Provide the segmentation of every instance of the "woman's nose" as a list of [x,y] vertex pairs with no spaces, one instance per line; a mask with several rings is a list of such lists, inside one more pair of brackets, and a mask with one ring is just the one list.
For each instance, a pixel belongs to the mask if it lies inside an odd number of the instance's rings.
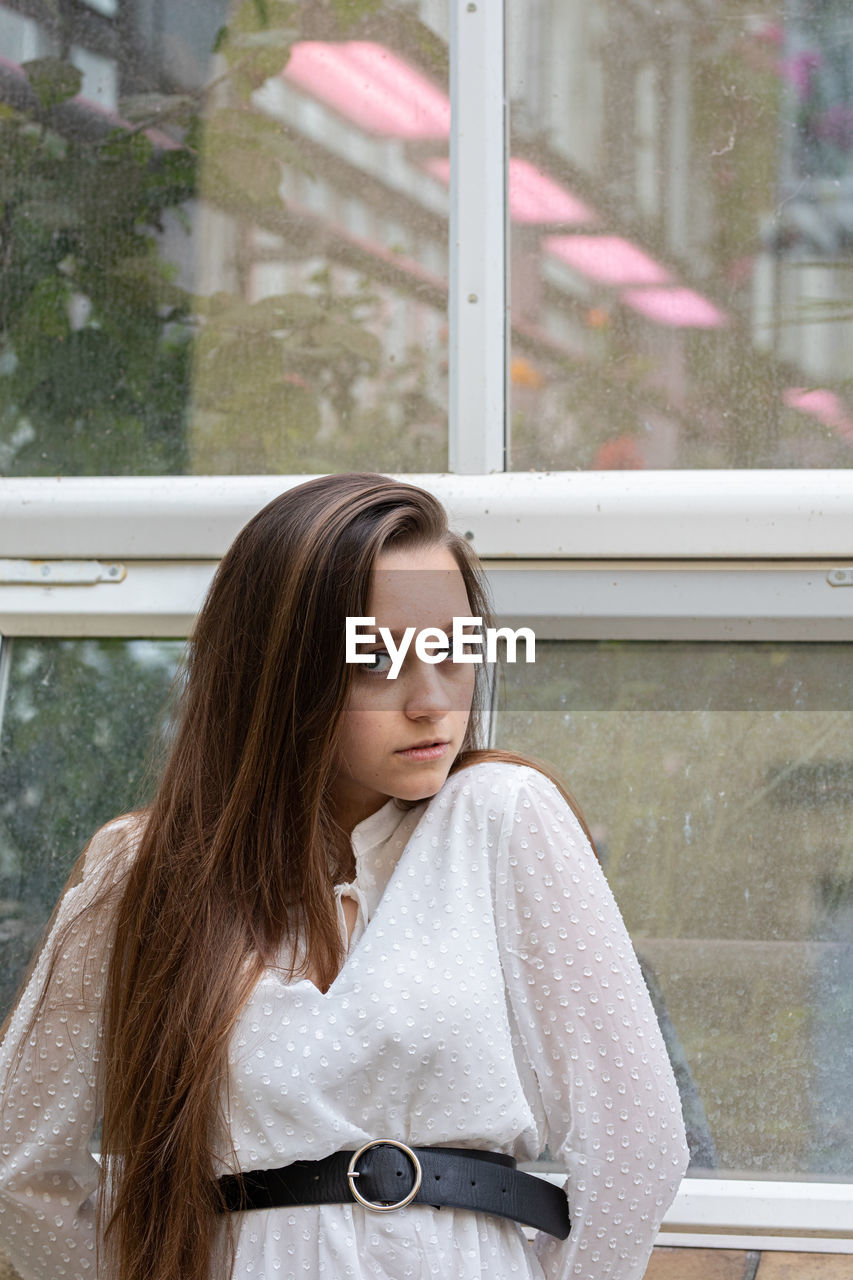
[[413,719],[425,716],[436,718],[447,713],[452,707],[452,700],[443,671],[445,663],[431,664],[418,659],[412,663],[408,678],[405,706],[406,714]]

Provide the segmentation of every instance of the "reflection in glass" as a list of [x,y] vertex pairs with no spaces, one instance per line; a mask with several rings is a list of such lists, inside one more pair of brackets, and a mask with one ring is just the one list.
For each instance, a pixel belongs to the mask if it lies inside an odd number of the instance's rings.
[[853,828],[849,819],[853,798],[853,645],[605,642],[539,642],[535,666],[506,666],[502,710],[497,717],[497,744],[548,760],[567,782],[590,823],[596,846],[662,1012],[672,1021],[667,1035],[693,1132],[694,1170],[714,1164],[725,1172],[767,1176],[798,1174],[853,1179],[853,930]]
[[182,641],[14,639],[2,641],[0,691],[5,687],[5,699],[0,699],[0,1022],[4,1018],[34,947],[81,850],[96,829],[106,821],[145,802],[148,766],[155,741],[168,731],[167,696],[184,645]]
[[535,5],[509,0],[513,164],[528,163],[568,201],[581,203],[586,212],[540,208],[536,218],[518,216],[510,191],[513,332],[511,370],[511,468],[574,469],[849,467],[853,462],[853,406],[848,357],[853,330],[853,32],[847,0],[777,0],[758,11],[735,0],[700,6],[547,0]]
[[445,4],[346,0],[329,7],[309,0],[212,0],[125,0],[120,4],[98,2],[85,11],[45,5],[26,16],[0,5],[0,170],[4,207],[4,299],[0,309],[0,473],[9,475],[316,472],[380,466],[391,471],[444,470],[447,454],[447,191],[427,166],[447,159],[450,136]]

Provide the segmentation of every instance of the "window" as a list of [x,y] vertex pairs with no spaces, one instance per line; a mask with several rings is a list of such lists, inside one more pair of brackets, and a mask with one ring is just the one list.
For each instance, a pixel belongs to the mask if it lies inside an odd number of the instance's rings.
[[386,468],[438,472],[447,458],[448,147],[450,130],[446,7],[353,0],[324,14],[318,5],[197,3],[126,1],[118,18],[103,4],[68,19],[0,8],[0,54],[7,111],[0,124],[9,180],[4,185],[8,295],[0,320],[0,463],[5,475],[309,473],[372,466],[381,450]]
[[845,355],[850,317],[851,44],[848,7],[828,0],[766,5],[758,11],[735,4],[585,4],[580,0],[532,5],[509,3],[512,122],[509,199],[512,282],[510,465],[517,469],[849,468],[853,427]]

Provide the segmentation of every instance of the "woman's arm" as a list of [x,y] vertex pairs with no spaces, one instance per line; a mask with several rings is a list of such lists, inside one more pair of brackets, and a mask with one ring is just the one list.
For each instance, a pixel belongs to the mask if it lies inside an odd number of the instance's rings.
[[546,1120],[546,1139],[553,1157],[569,1169],[566,1185],[573,1230],[565,1242],[540,1232],[533,1245],[548,1280],[641,1280],[661,1219],[678,1189],[688,1158],[678,1093],[651,1003],[618,908],[580,824],[554,784],[533,768],[520,770],[518,792],[505,817],[498,851],[496,893],[498,935],[506,985],[523,1052],[537,1078]]
[[[100,1166],[88,1149],[97,1118],[95,1100],[101,1003],[109,950],[108,910],[81,913],[105,890],[115,874],[115,859],[110,857],[128,824],[118,821],[99,831],[87,849],[82,879],[65,892],[49,936],[11,1018],[0,1051],[0,1081],[3,1085],[0,1107],[0,1246],[25,1280],[81,1280],[95,1275],[96,1219],[95,1192]],[[45,995],[35,1023],[30,1026],[37,1003]],[[60,942],[51,974],[50,966],[57,938]]]

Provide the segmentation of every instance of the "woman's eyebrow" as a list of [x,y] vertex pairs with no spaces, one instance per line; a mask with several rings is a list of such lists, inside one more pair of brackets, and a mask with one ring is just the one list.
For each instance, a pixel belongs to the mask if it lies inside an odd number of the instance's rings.
[[[398,642],[402,639],[405,629],[398,629],[382,628],[381,624],[377,623],[376,628],[377,633],[381,629],[391,636],[391,638]],[[453,619],[451,619],[439,628],[448,636],[452,636],[453,626]],[[381,637],[377,637],[378,644]]]

